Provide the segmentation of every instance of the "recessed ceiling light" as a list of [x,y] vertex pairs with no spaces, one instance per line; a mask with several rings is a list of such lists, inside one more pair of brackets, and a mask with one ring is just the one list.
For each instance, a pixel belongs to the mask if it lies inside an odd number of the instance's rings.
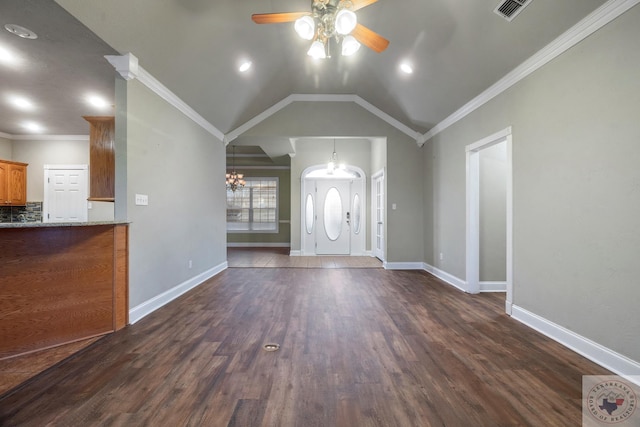
[[6,24],[4,27],[7,31],[19,37],[27,39],[35,39],[38,37],[36,33],[24,27],[14,24]]
[[1,46],[0,47],[0,63],[2,63],[6,65],[13,65],[18,63],[19,62],[19,58],[11,51]]
[[400,66],[400,68],[403,72],[407,74],[411,74],[413,73],[413,69],[411,65],[409,63],[405,62],[403,62]]
[[23,122],[21,126],[29,131],[37,133],[42,132],[44,129],[41,125],[35,122],[28,121],[30,122]]
[[246,61],[242,63],[239,68],[239,71],[244,73],[250,69],[252,65],[252,62],[250,61]]
[[86,98],[87,102],[94,107],[100,109],[105,109],[109,107],[109,103],[102,97],[95,95],[88,95]]
[[31,111],[35,109],[35,104],[34,106],[33,102],[26,98],[21,96],[17,96],[13,95],[15,96],[10,96],[8,97],[8,101],[15,107],[21,110],[26,111]]

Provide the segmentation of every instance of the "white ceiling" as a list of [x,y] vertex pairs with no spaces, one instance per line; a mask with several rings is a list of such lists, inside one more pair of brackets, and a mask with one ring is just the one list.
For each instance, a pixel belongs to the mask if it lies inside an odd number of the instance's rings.
[[[88,134],[89,127],[82,115],[113,115],[113,108],[97,109],[87,104],[85,99],[88,94],[101,95],[109,105],[113,105],[114,79],[114,69],[103,57],[118,53],[52,1],[32,0],[0,0],[0,49],[11,52],[16,58],[12,61],[0,61],[0,132],[11,135],[20,135],[29,133],[21,125],[26,121],[32,121],[40,124],[43,128],[42,132],[51,135],[75,135]],[[23,39],[4,30],[5,24],[17,24],[35,32],[38,36],[36,40]],[[24,111],[15,108],[8,102],[11,96],[20,96],[30,99],[34,109]]]
[[[39,96],[56,101],[61,110],[71,110],[72,97],[51,92],[53,87],[76,86],[95,75],[97,82],[104,79],[103,69],[94,64],[95,59],[107,54],[132,52],[142,66],[219,130],[228,133],[291,94],[351,94],[356,95],[418,132],[427,131],[600,6],[606,0],[534,0],[511,23],[492,13],[499,0],[381,0],[358,11],[359,22],[390,40],[389,49],[379,54],[362,47],[354,57],[315,61],[305,55],[309,42],[299,39],[290,24],[257,25],[250,20],[251,14],[310,10],[310,0],[56,0],[100,37],[92,40],[90,33],[77,34],[81,25],[69,24],[70,18],[51,1],[35,0],[1,0],[0,11],[3,26],[9,20],[38,32],[45,26],[50,35],[42,61],[51,61],[47,74],[38,74],[23,83]],[[0,132],[20,134],[5,103],[0,111]],[[78,120],[66,119],[46,133],[83,133],[70,123]],[[398,70],[403,59],[413,63],[414,73],[408,76]],[[250,59],[254,66],[243,75],[236,70],[243,59]],[[78,54],[92,42],[96,51]],[[3,31],[0,43],[15,37]],[[23,9],[26,3],[31,11],[21,15],[14,9]],[[3,79],[0,89],[4,92],[6,72],[0,68]]]

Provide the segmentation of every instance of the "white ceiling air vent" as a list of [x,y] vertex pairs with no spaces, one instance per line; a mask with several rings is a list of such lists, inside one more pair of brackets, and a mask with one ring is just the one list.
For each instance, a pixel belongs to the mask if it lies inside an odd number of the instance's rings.
[[495,9],[494,12],[508,21],[512,21],[532,0],[502,0]]

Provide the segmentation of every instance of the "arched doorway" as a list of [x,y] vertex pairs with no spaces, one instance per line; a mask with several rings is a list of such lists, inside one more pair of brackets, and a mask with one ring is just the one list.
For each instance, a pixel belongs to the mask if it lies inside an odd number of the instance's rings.
[[348,165],[330,172],[325,164],[310,167],[304,170],[301,177],[301,249],[302,255],[365,255],[366,235],[366,194],[365,175],[362,169],[355,166]]

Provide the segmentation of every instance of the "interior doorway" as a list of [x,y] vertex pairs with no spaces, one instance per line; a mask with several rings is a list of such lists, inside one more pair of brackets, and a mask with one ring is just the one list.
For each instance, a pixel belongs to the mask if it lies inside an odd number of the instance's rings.
[[384,169],[383,169],[373,175],[371,184],[372,202],[371,212],[372,218],[372,234],[371,239],[372,251],[372,255],[384,262],[385,258],[385,191],[384,182],[385,178]]
[[87,165],[44,165],[44,189],[43,212],[43,222],[86,222],[88,219],[88,169]]
[[366,193],[364,172],[358,167],[345,165],[343,169],[337,169],[329,173],[326,165],[318,165],[306,168],[302,175],[301,198],[301,255],[364,255],[366,242]]
[[[513,255],[512,232],[513,215],[512,174],[512,142],[511,129],[510,127],[480,140],[466,147],[467,174],[466,197],[466,279],[467,293],[477,293],[483,291],[506,291],[505,311],[511,315],[513,288],[513,280],[512,261]],[[481,225],[480,221],[481,203],[480,178],[481,174],[480,151],[488,149],[499,144],[505,144],[505,168],[504,175],[506,191],[505,196],[506,203],[505,222],[506,251],[505,282],[502,290],[496,283],[492,288],[482,288],[480,278],[480,235]]]

